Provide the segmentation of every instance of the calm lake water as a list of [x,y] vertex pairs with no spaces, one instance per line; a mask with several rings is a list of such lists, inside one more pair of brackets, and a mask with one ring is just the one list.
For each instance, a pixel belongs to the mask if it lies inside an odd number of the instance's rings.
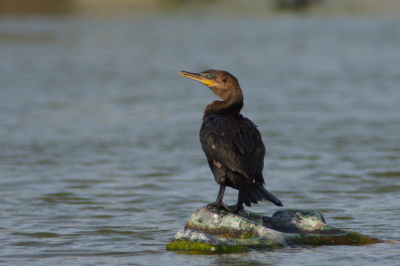
[[[204,107],[216,97],[208,88],[197,82],[178,76],[180,70],[198,72],[210,68],[227,70],[239,78],[245,97],[244,114],[259,126],[267,150],[264,173],[267,188],[283,202],[286,209],[303,209],[321,211],[330,226],[391,240],[400,240],[400,20],[393,18],[279,16],[271,18],[219,18],[173,14],[159,17],[140,17],[103,20],[71,17],[25,18],[2,18],[0,24],[0,262],[9,265],[244,265],[399,265],[400,245],[386,243],[363,246],[286,247],[274,250],[255,250],[248,253],[204,255],[165,251],[165,246],[196,209],[215,200],[218,190],[197,139]],[[266,202],[249,210],[270,216],[280,208]],[[224,202],[235,204],[237,191],[228,190]]]

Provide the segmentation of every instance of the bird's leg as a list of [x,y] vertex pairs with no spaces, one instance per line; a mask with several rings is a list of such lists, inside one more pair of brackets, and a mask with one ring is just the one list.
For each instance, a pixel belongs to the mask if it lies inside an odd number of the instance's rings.
[[222,201],[225,191],[226,186],[224,185],[220,185],[220,188],[216,201],[207,205],[208,206],[212,207],[214,206],[218,207],[222,207],[229,211],[230,211],[228,206],[223,203]]
[[238,200],[237,204],[233,205],[228,207],[228,210],[231,212],[237,212],[243,209],[244,209],[243,206],[243,200],[242,191],[243,190],[239,189],[238,198]]

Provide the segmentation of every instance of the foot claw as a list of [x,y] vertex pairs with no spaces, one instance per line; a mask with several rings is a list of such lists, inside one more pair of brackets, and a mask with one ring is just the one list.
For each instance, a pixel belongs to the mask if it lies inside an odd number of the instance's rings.
[[244,206],[238,206],[237,204],[235,205],[229,206],[228,209],[229,211],[235,213],[233,212],[237,212],[245,208],[242,207]]
[[237,212],[243,209],[243,205],[239,206],[236,204],[237,205],[228,206],[222,202],[214,202],[207,205],[205,206],[210,207],[221,207],[232,213]]
[[230,211],[228,206],[226,205],[221,201],[222,202],[214,202],[207,205],[205,206],[210,207],[221,207],[229,211]]

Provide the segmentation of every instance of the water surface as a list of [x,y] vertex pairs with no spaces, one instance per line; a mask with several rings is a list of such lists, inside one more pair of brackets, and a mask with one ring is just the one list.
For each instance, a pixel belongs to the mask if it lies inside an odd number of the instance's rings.
[[[196,209],[215,200],[218,190],[207,164],[198,139],[203,108],[217,96],[201,84],[177,75],[180,69],[195,72],[211,68],[228,70],[239,79],[245,96],[244,114],[259,126],[267,151],[264,174],[267,188],[282,201],[287,209],[304,209],[320,211],[331,226],[386,239],[399,240],[400,211],[400,92],[400,31],[398,19],[288,16],[269,18],[213,18],[202,16],[171,15],[157,18],[138,17],[104,20],[68,17],[30,18],[3,18],[0,22],[0,228],[1,248],[0,261],[8,265],[157,265],[240,265],[244,263],[255,265],[286,265],[295,264],[318,265],[394,265],[398,264],[400,245],[388,243],[366,246],[287,247],[282,249],[233,254],[200,255],[165,251],[165,246]],[[250,210],[270,216],[280,208],[263,202]],[[224,202],[234,204],[237,192],[228,189]]]

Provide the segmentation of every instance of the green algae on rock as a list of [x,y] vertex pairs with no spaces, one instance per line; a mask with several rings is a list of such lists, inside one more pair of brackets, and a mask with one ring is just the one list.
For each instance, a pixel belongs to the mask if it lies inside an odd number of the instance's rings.
[[341,245],[370,244],[382,242],[379,239],[361,235],[355,232],[341,230],[333,228],[327,225],[322,214],[314,211],[300,210],[290,210],[278,211],[271,217],[261,216],[242,209],[239,213],[230,213],[223,209],[208,207],[201,207],[190,216],[185,228],[179,231],[167,246],[167,250],[185,250],[209,252],[237,252],[246,251],[253,248],[261,248],[266,249],[280,247],[287,245]]

